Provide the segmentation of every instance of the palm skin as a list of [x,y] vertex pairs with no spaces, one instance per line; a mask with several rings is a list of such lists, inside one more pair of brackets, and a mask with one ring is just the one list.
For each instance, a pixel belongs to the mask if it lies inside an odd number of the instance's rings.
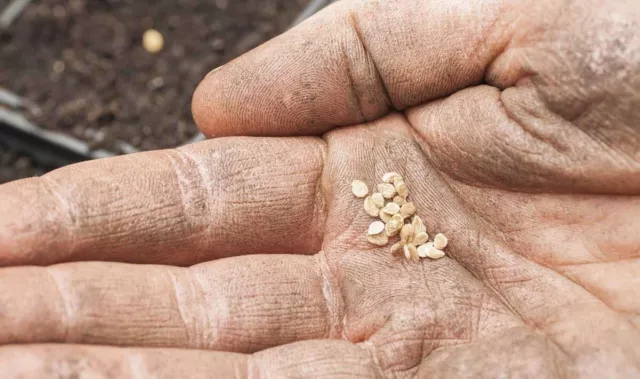
[[[342,1],[297,28],[209,75],[194,96],[194,116],[208,136],[253,135],[249,137],[220,138],[172,151],[155,152],[80,165],[0,187],[0,255],[0,325],[0,363],[9,377],[76,376],[139,377],[595,377],[635,377],[640,375],[639,280],[640,173],[638,76],[640,41],[636,33],[640,9],[632,2],[418,1]],[[402,173],[430,233],[444,232],[451,240],[444,260],[413,263],[367,243],[364,233],[370,220],[349,190],[353,178],[373,184],[387,170]]]

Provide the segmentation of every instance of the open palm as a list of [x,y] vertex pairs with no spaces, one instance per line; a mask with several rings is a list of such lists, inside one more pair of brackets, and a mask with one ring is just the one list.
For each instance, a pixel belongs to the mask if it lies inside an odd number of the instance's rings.
[[[0,187],[0,296],[0,366],[7,377],[95,377],[415,377],[640,377],[640,260],[640,94],[640,7],[632,1],[368,1],[341,1],[295,29],[209,75],[194,96],[194,115],[207,136],[254,136],[220,138],[187,147],[86,163]],[[352,179],[375,183],[388,170],[402,174],[430,234],[443,231],[450,239],[446,259],[414,263],[366,242],[365,229],[371,220],[349,191]]]

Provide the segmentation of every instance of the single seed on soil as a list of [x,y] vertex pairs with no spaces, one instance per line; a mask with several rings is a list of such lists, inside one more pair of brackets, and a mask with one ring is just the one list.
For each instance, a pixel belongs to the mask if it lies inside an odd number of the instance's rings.
[[383,182],[388,183],[394,183],[395,180],[402,180],[402,178],[398,173],[392,172],[387,172],[389,173],[385,173],[382,178]]
[[393,198],[393,202],[399,205],[400,206],[404,205],[406,203],[406,199],[401,196],[398,195]]
[[432,246],[426,249],[426,254],[428,258],[433,259],[439,259],[444,257],[445,256],[445,252],[436,248]]
[[419,246],[418,249],[418,253],[419,257],[423,258],[427,258],[428,254],[428,250],[431,248],[433,248],[433,244],[432,242],[428,242],[424,244]]
[[422,233],[426,233],[426,228],[421,218],[417,215],[413,216],[412,225],[414,228],[414,232],[417,234]]
[[376,192],[371,196],[375,205],[379,208],[380,208],[384,207],[385,203],[385,202],[384,198],[382,194],[378,192]]
[[367,214],[373,217],[378,217],[379,213],[379,209],[375,204],[372,197],[370,196],[369,196],[365,198],[364,203],[364,208]]
[[400,210],[400,206],[397,204],[393,202],[388,202],[384,208],[383,208],[385,212],[391,215],[393,215],[397,214]]
[[400,181],[396,180],[394,183],[395,189],[397,193],[401,196],[405,198],[409,195],[409,190],[407,186],[404,182],[405,181]]
[[369,192],[367,185],[363,182],[359,180],[354,180],[352,183],[352,191],[355,196],[359,198],[363,198],[367,196]]
[[390,251],[391,254],[394,255],[398,253],[402,250],[404,245],[400,242],[397,242],[391,246]]
[[388,236],[384,233],[380,233],[380,234],[373,235],[369,235],[367,239],[371,243],[378,246],[384,246],[388,244],[389,240]]
[[416,208],[414,204],[410,202],[408,202],[402,206],[400,210],[400,214],[405,218],[407,218],[415,214],[416,210]]
[[403,221],[404,221],[402,218],[399,214],[395,214],[387,223],[385,229],[386,234],[390,237],[397,235],[400,231],[403,225]]
[[379,221],[373,221],[369,226],[368,231],[368,235],[376,235],[382,233],[385,229],[385,225],[383,222]]
[[411,224],[405,224],[402,228],[400,233],[401,237],[401,241],[402,241],[406,244],[408,244],[412,239],[413,241],[414,234],[414,230]]
[[164,39],[161,33],[154,29],[149,29],[144,32],[142,41],[144,49],[148,52],[154,54],[159,52],[163,49],[164,45]]
[[448,240],[446,236],[440,233],[434,237],[434,247],[441,250],[445,248],[447,246],[448,242]]
[[382,183],[377,186],[378,190],[383,196],[383,197],[387,199],[391,199],[396,195],[396,191],[393,185],[391,184],[386,183]]
[[60,74],[65,71],[66,65],[63,61],[58,60],[53,63],[53,70],[56,74]]
[[380,209],[379,216],[381,220],[385,223],[387,223],[391,220],[392,216],[392,215],[387,214],[384,210],[385,209]]
[[412,241],[413,244],[417,246],[420,245],[425,244],[428,240],[428,234],[424,232],[420,233],[416,233]]

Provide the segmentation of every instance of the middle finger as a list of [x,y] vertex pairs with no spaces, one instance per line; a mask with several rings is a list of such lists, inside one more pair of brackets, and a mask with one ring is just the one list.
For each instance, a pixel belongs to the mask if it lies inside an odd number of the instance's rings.
[[230,258],[186,268],[163,266],[95,262],[71,263],[48,267],[21,267],[0,269],[0,344],[63,342],[128,346],[194,348],[247,353],[300,340],[339,337],[340,318],[337,314],[340,308],[331,294],[332,281],[317,256],[289,255],[258,255]]

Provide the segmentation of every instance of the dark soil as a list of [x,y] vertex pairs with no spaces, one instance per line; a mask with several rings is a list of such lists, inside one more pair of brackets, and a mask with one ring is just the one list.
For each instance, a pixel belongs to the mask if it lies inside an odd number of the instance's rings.
[[14,150],[10,146],[0,143],[0,183],[3,183],[18,179],[42,175],[51,168],[44,168],[34,162],[28,157]]
[[[191,96],[197,84],[209,71],[285,30],[309,0],[38,0],[32,2],[8,32],[0,36],[0,86],[29,99],[40,107],[40,111],[26,115],[39,126],[68,133],[97,146],[115,150],[114,140],[124,140],[144,150],[171,147],[187,141],[197,133],[190,111]],[[141,42],[144,31],[151,28],[161,31],[165,41],[164,49],[156,55],[146,52]],[[14,155],[0,146],[0,161],[4,171],[6,157]],[[0,0],[0,10],[4,8],[9,0]]]

